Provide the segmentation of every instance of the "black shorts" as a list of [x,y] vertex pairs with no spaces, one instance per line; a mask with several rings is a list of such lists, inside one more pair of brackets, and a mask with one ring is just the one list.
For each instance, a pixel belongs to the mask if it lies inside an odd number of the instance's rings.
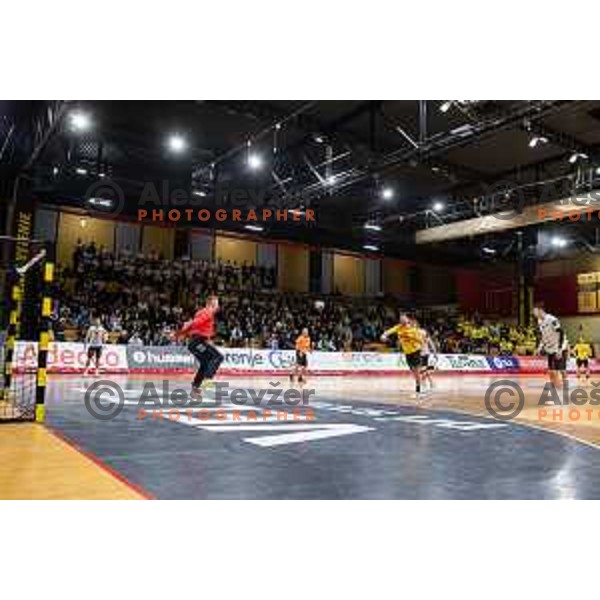
[[566,358],[562,352],[557,353],[548,354],[547,359],[548,357],[548,370],[561,371],[566,370]]
[[296,365],[300,367],[307,368],[307,354],[303,352],[297,351],[296,352]]
[[405,356],[408,367],[412,370],[419,368],[422,364],[422,357],[420,351],[407,354]]
[[100,346],[89,346],[87,352],[87,356],[90,360],[95,356],[97,361],[99,361],[102,353],[102,347]]
[[578,368],[585,367],[583,368],[588,368],[589,364],[589,362],[588,358],[577,358],[576,361],[576,365]]
[[434,370],[435,368],[433,361],[431,360],[432,356],[433,355],[426,354],[428,355],[422,355],[421,357],[422,363],[422,367],[428,370]]

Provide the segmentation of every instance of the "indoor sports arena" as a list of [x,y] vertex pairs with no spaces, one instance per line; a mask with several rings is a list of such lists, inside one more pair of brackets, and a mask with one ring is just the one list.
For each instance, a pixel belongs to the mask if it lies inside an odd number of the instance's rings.
[[203,101],[37,101],[0,101],[0,276],[3,300],[0,321],[0,499],[599,499],[600,487],[600,101],[519,100]]

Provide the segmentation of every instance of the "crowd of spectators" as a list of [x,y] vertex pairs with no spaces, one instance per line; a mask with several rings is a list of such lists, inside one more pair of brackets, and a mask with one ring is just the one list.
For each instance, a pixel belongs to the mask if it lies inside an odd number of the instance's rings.
[[[233,347],[258,347],[278,349],[291,349],[300,330],[308,326],[316,349],[327,351],[379,349],[381,332],[396,322],[399,308],[392,298],[351,298],[336,294],[325,296],[277,292],[275,269],[231,262],[210,262],[185,258],[168,260],[154,252],[149,254],[122,252],[117,256],[96,244],[78,243],[70,265],[58,269],[58,308],[54,331],[56,340],[81,341],[92,318],[98,317],[109,333],[111,343],[162,345],[172,344],[172,333],[191,317],[208,293],[218,293],[222,308],[218,314],[216,342]],[[476,316],[468,319],[449,313],[420,312],[416,315],[433,337],[442,353],[514,353],[533,354],[536,346],[536,335],[533,329],[524,329],[482,320]]]

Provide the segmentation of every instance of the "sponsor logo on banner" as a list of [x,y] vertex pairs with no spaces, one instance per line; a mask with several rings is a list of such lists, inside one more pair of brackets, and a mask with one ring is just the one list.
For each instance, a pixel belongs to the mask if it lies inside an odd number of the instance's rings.
[[218,348],[224,354],[224,360],[222,364],[222,369],[243,370],[258,370],[256,371],[270,370],[268,359],[269,351],[246,349],[224,348]]
[[271,368],[276,369],[282,369],[289,370],[294,366],[295,362],[295,351],[285,351],[277,350],[269,352],[269,358],[268,358]]
[[488,356],[487,359],[490,365],[493,370],[509,370],[513,371],[519,369],[519,363],[517,357],[506,355],[501,356]]
[[442,355],[438,355],[437,369],[443,371],[489,371],[491,368],[485,356],[475,355],[451,355],[446,354]]
[[195,360],[193,356],[185,347],[179,346],[127,346],[127,358],[130,369],[172,369],[193,368],[195,364]]
[[[60,373],[79,372],[84,370],[87,360],[87,347],[82,343],[59,343],[49,343],[47,358],[47,372],[52,373]],[[100,360],[100,369],[106,372],[127,372],[128,366],[126,347],[122,345],[105,345]],[[15,346],[15,371],[31,371],[37,367],[37,342],[28,342],[18,341]]]
[[356,352],[350,353],[322,352],[313,352],[309,357],[309,368],[319,372],[334,372],[338,371],[349,372],[385,372],[406,370],[407,367],[404,355],[395,353]]

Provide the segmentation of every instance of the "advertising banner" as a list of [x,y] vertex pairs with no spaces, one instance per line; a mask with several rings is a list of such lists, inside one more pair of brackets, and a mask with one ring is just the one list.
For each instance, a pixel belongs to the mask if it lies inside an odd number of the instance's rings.
[[[100,363],[100,371],[104,373],[151,372],[191,372],[197,368],[196,360],[185,346],[131,346],[106,344],[103,350]],[[309,354],[308,365],[311,374],[335,375],[352,374],[377,375],[408,373],[408,369],[404,355],[399,353],[355,352],[313,352]],[[487,373],[491,374],[512,373],[524,373],[541,374],[547,371],[547,358],[542,356],[496,356],[439,354],[437,358],[436,370],[443,373]],[[271,350],[243,348],[219,348],[225,357],[220,372],[226,375],[280,375],[289,373],[295,363],[295,350]],[[87,347],[82,343],[59,342],[50,344],[48,354],[48,373],[79,373],[84,370],[87,359]],[[16,342],[14,367],[16,371],[33,370],[37,364],[37,342]],[[592,372],[600,372],[600,362],[591,358],[590,365]],[[575,371],[575,359],[568,359],[568,372]]]
[[[87,347],[82,343],[57,342],[49,344],[47,359],[48,363],[47,373],[80,373],[85,369],[87,358]],[[103,350],[100,361],[100,371],[107,373],[128,372],[126,346],[120,345],[106,345]],[[17,372],[34,369],[37,365],[37,342],[28,342],[18,341],[15,345],[15,360],[14,367]]]

